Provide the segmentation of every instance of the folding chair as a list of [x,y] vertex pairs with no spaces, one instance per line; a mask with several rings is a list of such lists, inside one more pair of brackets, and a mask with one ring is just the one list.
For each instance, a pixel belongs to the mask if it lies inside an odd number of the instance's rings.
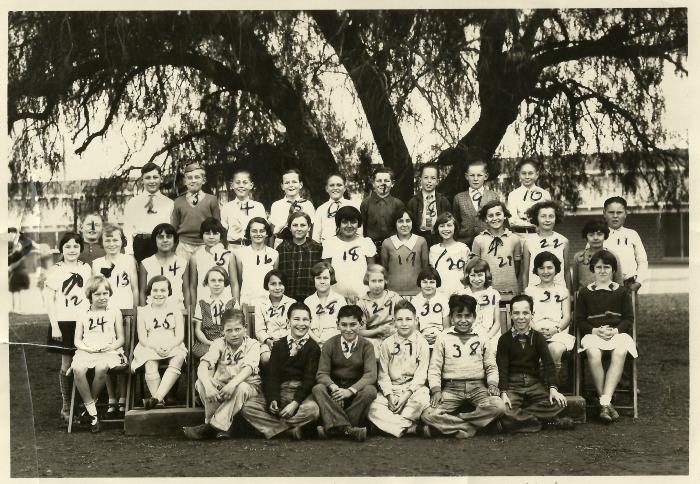
[[[175,388],[179,385],[182,379],[182,375],[185,375],[185,381],[186,385],[185,394],[185,404],[168,404],[169,408],[192,408],[191,392],[190,388],[194,386],[191,380],[191,373],[190,369],[191,365],[190,359],[192,331],[190,329],[191,324],[190,309],[187,307],[183,315],[184,333],[184,337],[183,341],[187,349],[188,353],[184,365],[185,369],[181,372],[181,377],[176,384]],[[135,385],[138,378],[142,399],[145,395],[145,376],[144,378],[145,367],[141,367],[133,373],[129,370],[129,379],[127,385],[129,394],[131,398],[130,404],[130,408],[145,408],[142,406],[137,406],[135,396]],[[131,356],[138,339],[138,332],[134,323],[134,328],[130,351]],[[166,360],[159,361],[159,371],[166,369],[169,363]]]
[[[632,357],[628,353],[624,367],[622,377],[615,391],[614,396],[620,394],[628,396],[631,403],[625,405],[615,402],[615,409],[632,410],[634,420],[638,418],[638,384],[637,359]],[[580,348],[581,335],[580,328],[575,328],[576,339],[575,378],[575,395],[582,396],[587,390],[585,378],[586,369],[584,363],[586,357],[585,352],[580,352],[576,351]],[[632,301],[633,314],[632,323],[632,336],[635,346],[637,342],[637,332],[636,328],[637,314],[637,292],[631,293]],[[631,379],[629,387],[624,385],[625,380],[625,376],[630,377],[631,373]],[[603,356],[603,365],[610,361],[607,352]],[[586,399],[588,409],[596,407],[595,403],[590,402]],[[574,317],[576,313],[576,307],[574,304]]]
[[[129,352],[126,352],[127,362],[130,360],[132,348],[129,341],[133,340],[132,332],[135,327],[135,309],[122,310],[123,322],[125,341],[123,348],[129,348]],[[108,371],[108,376],[115,376],[115,381],[121,375],[127,378],[125,401],[125,415],[129,408],[130,401],[129,368],[129,363],[124,367],[115,368]],[[71,395],[71,406],[70,404],[68,427],[67,432],[72,434],[73,421],[75,410],[75,404],[77,389],[76,390],[75,377],[73,380]],[[109,419],[102,419],[101,422],[124,422],[124,418],[111,418]],[[98,403],[96,408],[102,408],[110,403]],[[91,370],[87,373],[94,375],[94,370]]]

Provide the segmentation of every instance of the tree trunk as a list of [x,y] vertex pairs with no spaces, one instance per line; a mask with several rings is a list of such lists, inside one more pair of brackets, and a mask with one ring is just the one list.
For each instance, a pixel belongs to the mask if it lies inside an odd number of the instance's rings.
[[414,181],[413,163],[402,134],[398,120],[386,91],[386,80],[369,55],[355,27],[345,21],[334,11],[313,11],[308,12],[316,22],[326,39],[331,44],[354,84],[359,99],[361,103],[383,163],[394,171],[396,178],[395,186],[393,191],[394,195],[403,200],[407,200],[413,195]]

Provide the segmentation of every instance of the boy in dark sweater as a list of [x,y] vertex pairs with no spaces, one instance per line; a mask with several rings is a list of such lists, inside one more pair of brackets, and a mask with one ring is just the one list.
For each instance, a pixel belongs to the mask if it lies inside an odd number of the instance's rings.
[[[499,337],[496,357],[499,375],[499,387],[501,391],[501,397],[506,407],[506,414],[500,418],[504,429],[519,432],[538,432],[542,427],[542,421],[548,428],[563,429],[573,429],[573,420],[567,417],[556,418],[566,408],[567,400],[557,389],[556,370],[545,337],[530,327],[533,314],[533,299],[528,295],[517,295],[511,301],[512,329]],[[539,365],[541,359],[544,367],[544,382],[539,378]]]
[[360,425],[366,419],[370,405],[376,397],[377,366],[373,344],[358,334],[363,315],[362,309],[355,305],[345,305],[338,312],[338,327],[340,334],[330,338],[323,345],[316,379],[318,383],[313,388],[312,393],[319,406],[323,425],[316,428],[320,438],[325,438],[327,434],[343,436],[358,441],[365,441],[367,433],[366,427]]
[[302,437],[302,426],[315,421],[319,416],[319,408],[311,395],[311,390],[314,386],[320,353],[320,349],[317,343],[309,337],[311,311],[304,303],[294,302],[288,310],[289,335],[277,341],[273,346],[263,385],[264,398],[258,397],[249,400],[244,404],[241,413],[245,419],[268,439],[286,431],[291,438],[299,441]]

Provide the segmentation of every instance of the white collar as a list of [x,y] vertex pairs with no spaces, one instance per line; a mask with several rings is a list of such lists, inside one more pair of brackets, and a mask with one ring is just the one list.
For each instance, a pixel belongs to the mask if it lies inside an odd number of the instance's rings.
[[343,343],[347,344],[349,348],[353,349],[356,345],[359,339],[359,335],[357,335],[355,339],[352,342],[348,341],[341,335],[340,339],[341,345],[341,351],[343,348]]
[[595,282],[592,283],[587,286],[588,289],[592,291],[601,290],[605,291],[609,291],[611,292],[617,289],[620,285],[613,281],[608,285],[606,286],[597,286]]
[[506,237],[512,234],[512,232],[506,227],[504,230],[503,234],[499,235],[493,235],[488,229],[484,229],[481,233],[481,234],[486,235],[493,237]]
[[485,187],[483,185],[481,188],[477,189],[475,189],[471,187],[469,187],[469,193],[471,194],[478,193],[483,194],[484,190]]
[[403,242],[399,239],[397,235],[392,235],[390,238],[396,250],[397,250],[402,246],[406,246],[409,250],[413,250],[417,242],[417,235],[411,234],[407,241]]
[[437,198],[436,195],[437,194],[436,190],[434,190],[431,192],[426,192],[422,190],[421,191],[422,195],[424,199],[428,196],[432,196],[436,199]]

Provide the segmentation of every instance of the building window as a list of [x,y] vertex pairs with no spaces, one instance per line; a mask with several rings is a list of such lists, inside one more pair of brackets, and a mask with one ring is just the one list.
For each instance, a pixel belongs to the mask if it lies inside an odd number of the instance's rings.
[[684,212],[680,213],[674,212],[664,214],[662,218],[663,222],[664,246],[664,257],[671,258],[689,258],[689,235],[688,231],[689,221],[689,212]]

